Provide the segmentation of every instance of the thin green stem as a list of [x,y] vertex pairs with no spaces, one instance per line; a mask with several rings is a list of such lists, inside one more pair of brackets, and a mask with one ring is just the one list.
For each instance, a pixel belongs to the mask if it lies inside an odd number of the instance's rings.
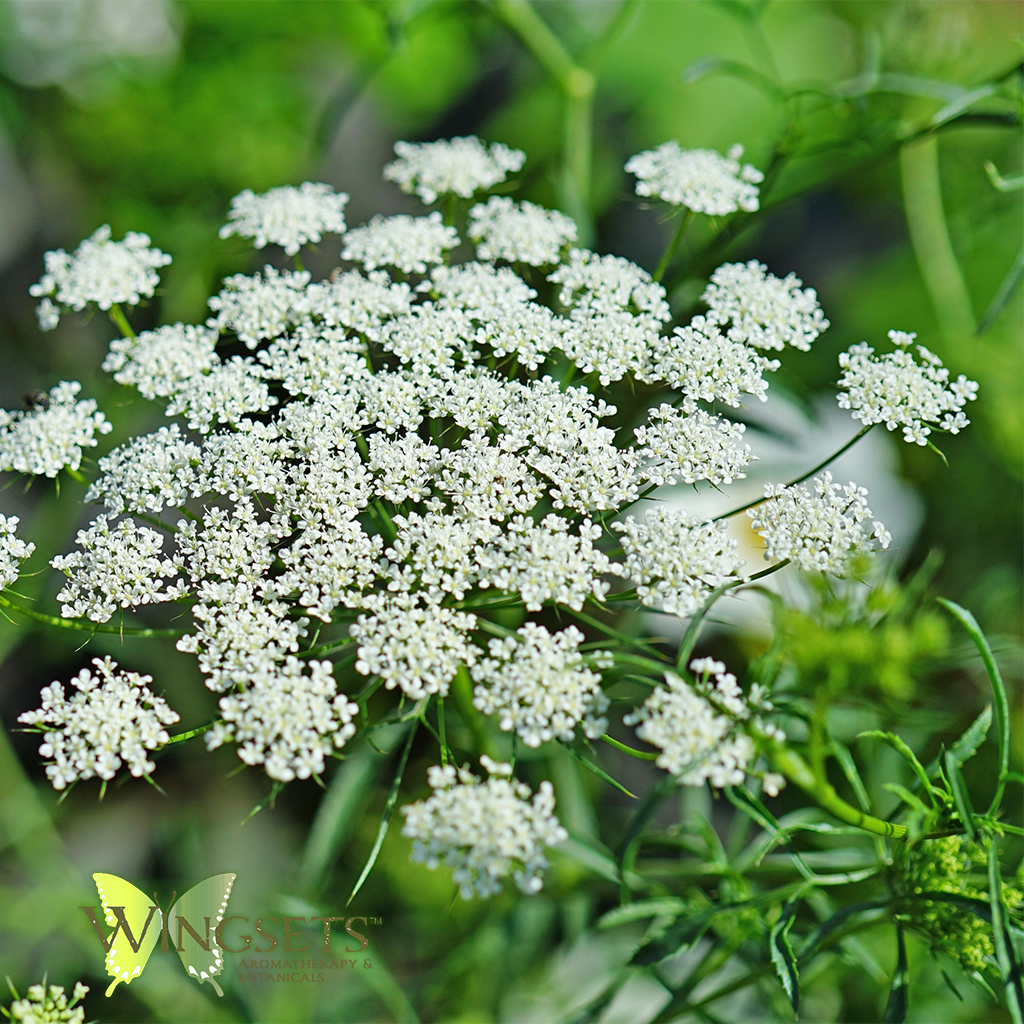
[[221,723],[218,720],[185,732],[171,736],[164,746],[186,741],[202,734],[212,729],[216,725]]
[[684,239],[686,233],[694,217],[694,212],[687,208],[680,221],[678,228],[663,255],[653,275],[655,281],[660,282]]
[[69,477],[83,486],[88,487],[91,483],[87,477],[79,470],[76,470],[69,467],[65,467],[65,471]]
[[355,638],[347,637],[342,639],[328,642],[318,646],[299,652],[298,656],[302,658],[316,657],[325,654],[330,654],[356,643]]
[[[787,487],[796,486],[813,476],[833,462],[847,451],[871,430],[874,424],[863,426],[858,433],[837,450],[817,465],[799,477],[787,483]],[[764,502],[767,499],[763,496],[721,515],[714,517],[718,519],[726,519],[743,512]]]
[[111,320],[118,329],[122,332],[123,336],[131,338],[136,338],[137,334],[131,326],[126,317],[119,304],[115,303],[109,309],[108,314]]
[[473,689],[468,670],[465,665],[461,665],[451,683],[450,691],[454,696],[461,715],[472,734],[479,753],[485,753],[492,757],[496,756],[494,746],[488,733],[482,715],[473,703]]
[[40,622],[60,628],[71,629],[92,633],[104,633],[127,636],[150,638],[164,637],[169,638],[178,638],[182,633],[172,629],[155,629],[126,627],[101,623],[85,622],[48,615],[23,606],[11,600],[4,594],[0,592],[0,605]]
[[438,734],[439,735],[441,763],[442,767],[448,764],[444,704],[444,698],[439,696],[437,700]]
[[656,760],[659,754],[642,752],[628,746],[618,741],[607,734],[603,734],[600,738],[605,742],[617,749],[635,758],[645,760]]

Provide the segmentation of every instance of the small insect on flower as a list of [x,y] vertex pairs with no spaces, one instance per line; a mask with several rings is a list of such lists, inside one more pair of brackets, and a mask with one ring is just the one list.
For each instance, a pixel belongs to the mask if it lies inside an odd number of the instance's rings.
[[50,409],[50,398],[46,393],[37,389],[29,392],[24,395],[22,400],[26,411],[33,411],[37,409],[44,411]]

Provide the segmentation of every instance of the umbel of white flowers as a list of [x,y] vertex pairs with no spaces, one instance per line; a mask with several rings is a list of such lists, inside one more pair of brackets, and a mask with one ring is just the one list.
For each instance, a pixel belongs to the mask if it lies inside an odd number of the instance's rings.
[[[576,227],[566,215],[503,196],[474,200],[523,166],[523,153],[471,139],[399,145],[386,177],[449,212],[380,217],[350,228],[343,218],[347,197],[317,183],[237,196],[223,232],[296,254],[301,246],[340,233],[343,265],[322,281],[305,271],[273,269],[226,278],[203,324],[172,324],[114,339],[104,365],[116,381],[163,405],[171,423],[103,454],[85,497],[101,507],[72,550],[51,560],[64,575],[63,615],[99,625],[143,605],[188,600],[192,624],[177,646],[193,654],[221,706],[207,746],[235,745],[239,758],[281,782],[319,775],[356,735],[360,704],[346,692],[361,674],[403,700],[441,700],[462,672],[476,710],[529,746],[601,735],[610,709],[600,686],[615,651],[594,651],[574,625],[553,634],[529,617],[549,605],[569,617],[607,598],[617,576],[643,605],[688,618],[719,588],[744,582],[743,563],[722,522],[660,509],[613,520],[652,488],[678,483],[727,489],[756,457],[740,425],[717,410],[764,398],[785,349],[806,350],[828,326],[813,290],[754,261],[719,267],[702,296],[704,311],[674,328],[666,288],[629,260],[575,247]],[[434,796],[406,817],[421,858],[453,865],[463,893],[489,894],[506,874],[528,892],[540,885],[544,849],[561,835],[546,782],[530,804],[522,785],[496,766],[485,783],[449,766],[433,770]],[[176,716],[142,678],[105,661],[76,679],[71,697],[56,683],[24,720],[45,732],[42,753],[55,786],[127,768],[147,776]],[[629,718],[680,782],[730,785],[742,780],[758,757],[749,728],[768,707],[723,670],[695,667],[669,676]],[[792,559],[803,569],[847,573],[856,555],[889,543],[856,483],[840,489],[827,473],[809,487],[773,485],[753,519],[771,557]],[[841,402],[865,423],[902,424],[916,442],[930,429],[960,430],[976,385],[949,377],[930,353],[915,363],[898,335],[899,353],[880,357],[861,345],[842,358]],[[152,296],[166,256],[139,234],[115,242],[103,228],[73,252],[49,253],[37,294],[44,328],[74,309],[134,305]],[[72,381],[26,411],[0,414],[0,470],[56,476],[63,466],[74,472],[110,424]],[[759,172],[738,158],[669,144],[630,160],[639,194],[712,215],[757,208]],[[644,423],[616,430],[603,388],[625,378],[658,390]],[[12,584],[33,546],[17,538],[15,518],[0,519],[0,587]],[[520,603],[528,621],[505,632],[484,610],[490,602]],[[449,214],[461,200],[476,258],[450,263],[461,237]],[[330,654],[355,646],[354,674],[336,680]]]

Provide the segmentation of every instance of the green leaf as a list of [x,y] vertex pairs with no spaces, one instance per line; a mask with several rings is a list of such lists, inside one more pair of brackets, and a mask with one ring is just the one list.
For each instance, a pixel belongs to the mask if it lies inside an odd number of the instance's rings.
[[902,1024],[906,1019],[908,1004],[908,980],[907,957],[903,925],[897,924],[896,928],[897,948],[897,966],[894,974],[884,1015],[884,1024]]
[[980,322],[974,334],[979,337],[986,333],[1009,303],[1024,275],[1024,248],[1022,248],[1008,270]]
[[908,763],[911,767],[933,806],[935,805],[935,791],[929,779],[928,774],[908,745],[895,733],[872,730],[858,734],[858,739],[878,739],[891,745]]
[[563,742],[562,745],[572,757],[603,781],[612,786],[624,794],[633,799],[639,799],[631,792],[601,768],[582,755],[569,745]]
[[614,908],[602,916],[597,922],[598,929],[606,929],[641,920],[662,916],[676,917],[692,905],[691,902],[673,897],[639,901]]
[[977,842],[977,834],[974,822],[974,814],[969,795],[964,782],[960,769],[951,751],[946,751],[944,757],[946,770],[954,803],[968,837],[972,843]]
[[418,720],[414,719],[411,724],[406,742],[401,755],[398,768],[387,800],[382,818],[375,841],[367,861],[345,905],[350,905],[369,875],[378,856],[388,829],[390,821],[397,803],[400,785],[416,733]]
[[672,955],[686,951],[703,936],[714,916],[720,911],[716,908],[685,913],[668,924],[653,937],[638,948],[629,962],[630,966],[650,966]]
[[1021,967],[1016,955],[1016,950],[1004,924],[1004,911],[1001,892],[1001,873],[997,845],[990,838],[988,846],[988,867],[990,903],[992,918],[993,934],[997,960],[1004,985],[1007,1004],[1012,1021],[1016,1024],[1021,1024],[1024,1010],[1024,987],[1022,983]]
[[956,618],[967,632],[978,650],[992,686],[995,702],[999,751],[999,783],[988,812],[991,816],[998,809],[1009,768],[1010,727],[1009,708],[1005,686],[990,646],[983,632],[972,614],[961,606],[944,598],[937,598],[938,602]]
[[902,785],[895,783],[885,783],[884,788],[898,796],[906,803],[913,808],[925,815],[930,815],[932,812],[921,800],[918,796]]
[[851,753],[845,745],[832,738],[830,746],[832,751],[853,791],[861,810],[868,814],[871,810],[870,800]]
[[794,922],[797,908],[801,896],[797,895],[787,904],[771,929],[769,941],[772,962],[793,1007],[794,1013],[799,1013],[800,989],[799,976],[797,962],[789,938],[788,933]]
[[[952,746],[949,752],[957,765],[962,765],[973,756],[984,741],[992,723],[992,705],[986,705],[985,709]],[[936,769],[938,764],[937,759],[935,763]]]

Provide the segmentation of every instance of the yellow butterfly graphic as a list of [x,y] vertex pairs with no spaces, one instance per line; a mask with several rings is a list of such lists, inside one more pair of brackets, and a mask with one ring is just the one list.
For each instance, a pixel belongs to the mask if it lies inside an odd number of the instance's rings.
[[[162,937],[161,950],[167,952],[169,935],[188,973],[202,983],[208,981],[220,996],[224,994],[214,978],[223,971],[223,952],[217,939],[217,930],[223,919],[236,874],[229,873],[212,876],[199,883],[177,900],[166,914],[150,898],[129,882],[111,874],[95,873],[94,877],[106,924],[115,929],[105,941],[107,973],[114,979],[106,991],[109,997],[119,982],[128,983],[141,974],[158,939]],[[176,922],[176,935],[170,926]]]

